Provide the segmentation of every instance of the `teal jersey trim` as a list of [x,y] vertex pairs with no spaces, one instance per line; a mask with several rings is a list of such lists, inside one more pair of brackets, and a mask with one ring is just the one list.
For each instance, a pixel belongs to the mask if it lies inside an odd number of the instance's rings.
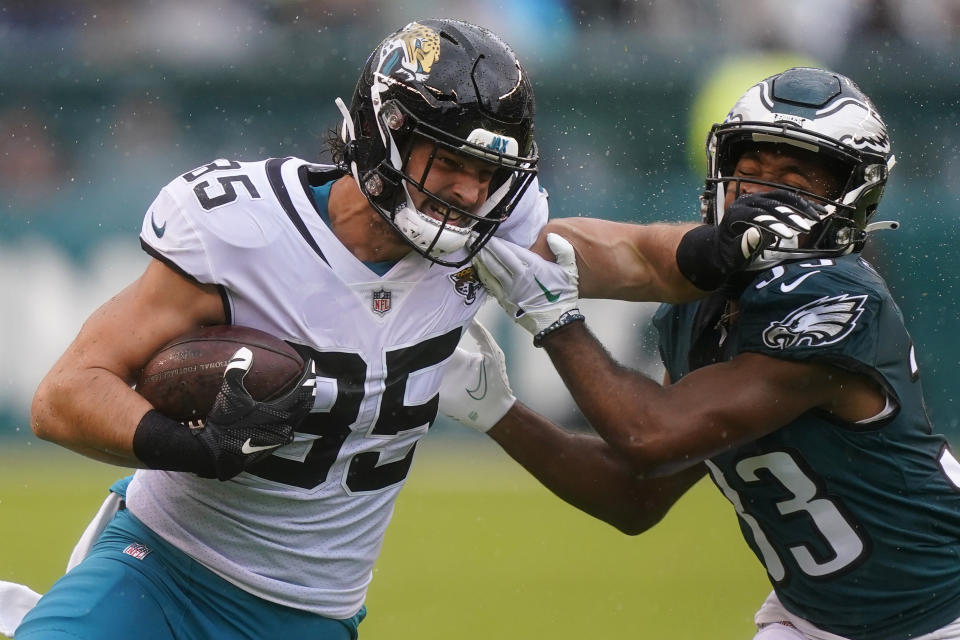
[[[314,202],[321,218],[328,227],[330,226],[328,203],[333,180],[323,185],[317,186],[310,185],[310,188]],[[364,261],[363,264],[376,274],[382,277],[399,261],[382,261],[368,262]]]
[[318,186],[309,185],[315,205],[321,218],[328,227],[330,226],[328,203],[332,186],[334,181]]
[[867,425],[845,424],[825,412],[811,410],[771,434],[706,461],[714,482],[737,507],[743,536],[765,567],[781,602],[790,611],[826,631],[855,640],[900,640],[928,633],[960,617],[960,490],[948,470],[954,461],[945,437],[934,433],[926,413],[913,344],[901,314],[880,276],[856,254],[834,260],[796,261],[758,274],[741,295],[738,320],[727,328],[717,325],[724,301],[715,298],[680,306],[663,305],[655,315],[663,361],[674,383],[699,366],[749,352],[787,360],[821,362],[869,376],[883,388],[896,408],[891,415]]

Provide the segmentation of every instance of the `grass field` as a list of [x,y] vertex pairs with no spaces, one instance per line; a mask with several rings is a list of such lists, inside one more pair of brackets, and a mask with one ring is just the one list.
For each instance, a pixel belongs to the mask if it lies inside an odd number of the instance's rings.
[[[733,511],[708,481],[696,486],[655,530],[631,538],[571,508],[552,496],[485,440],[430,441],[428,437],[398,504],[367,601],[369,616],[360,628],[362,640],[465,640],[499,638],[568,640],[647,638],[742,640],[752,636],[752,614],[769,590],[762,569],[740,538]],[[0,452],[0,579],[21,582],[43,592],[60,575],[73,544],[104,495],[104,488],[124,472],[36,443],[25,449]]]

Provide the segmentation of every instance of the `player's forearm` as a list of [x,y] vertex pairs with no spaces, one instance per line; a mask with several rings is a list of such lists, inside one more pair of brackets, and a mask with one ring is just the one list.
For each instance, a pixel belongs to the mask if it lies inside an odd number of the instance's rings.
[[546,233],[558,233],[574,245],[579,273],[579,292],[581,297],[638,301],[684,302],[702,297],[705,293],[693,285],[678,269],[676,261],[676,250],[682,236],[696,225],[688,224],[664,224],[638,225],[587,218],[565,218],[550,221],[532,249],[547,259],[554,259],[545,242]]
[[580,292],[582,297],[620,299],[638,301],[659,301],[673,303],[681,303],[701,298],[706,294],[682,274],[677,265],[676,256],[677,247],[682,237],[697,225],[687,224],[654,224],[650,225],[628,225],[626,234],[616,243],[612,256],[618,265],[627,265],[620,270],[590,270],[586,282],[581,278]]
[[641,480],[618,454],[602,439],[592,435],[572,433],[560,428],[518,402],[488,433],[507,453],[557,496],[573,506],[631,535],[638,534],[659,522],[670,507],[696,479],[670,480]]
[[61,361],[42,381],[34,397],[31,410],[31,428],[37,436],[103,462],[130,467],[143,467],[142,463],[134,456],[132,446],[133,434],[140,419],[152,406],[120,378],[106,370],[97,368],[70,370]]
[[545,337],[543,344],[555,367],[583,414],[600,436],[628,461],[636,472],[646,477],[670,475],[696,464],[701,459],[692,459],[684,453],[684,444],[673,424],[682,422],[682,416],[677,414],[668,420],[672,412],[662,410],[666,399],[663,386],[635,371],[618,364],[583,323],[579,321]]

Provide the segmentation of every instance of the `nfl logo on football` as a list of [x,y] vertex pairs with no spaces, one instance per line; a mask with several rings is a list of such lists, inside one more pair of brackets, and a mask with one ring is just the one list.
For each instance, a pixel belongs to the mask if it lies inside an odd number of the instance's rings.
[[382,316],[391,310],[391,292],[387,290],[381,289],[372,292],[372,310],[379,315]]

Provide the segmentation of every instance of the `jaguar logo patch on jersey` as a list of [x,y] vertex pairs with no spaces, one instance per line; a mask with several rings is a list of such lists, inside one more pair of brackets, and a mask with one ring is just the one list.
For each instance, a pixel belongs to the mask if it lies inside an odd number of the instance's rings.
[[391,291],[383,289],[372,291],[372,310],[379,315],[382,316],[389,312],[391,308],[392,295]]
[[839,342],[851,332],[862,314],[867,295],[850,296],[846,293],[836,296],[824,297],[804,305],[791,312],[781,321],[771,323],[762,335],[764,344],[771,348],[783,350],[800,346],[816,347]]
[[465,305],[470,305],[474,303],[477,297],[477,293],[482,287],[482,285],[476,276],[472,266],[469,266],[449,276],[450,280],[454,283],[455,291],[464,298]]

